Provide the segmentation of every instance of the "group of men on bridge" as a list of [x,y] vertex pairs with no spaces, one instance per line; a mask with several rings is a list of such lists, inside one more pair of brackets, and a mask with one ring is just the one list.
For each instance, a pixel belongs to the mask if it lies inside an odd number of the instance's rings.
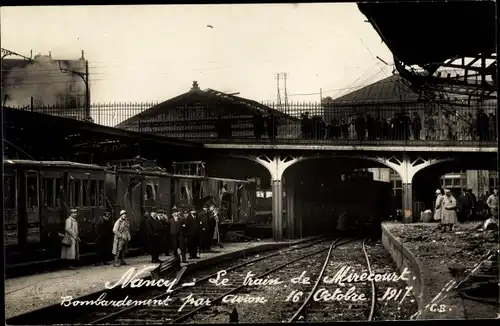
[[164,211],[155,212],[146,210],[144,222],[148,249],[152,257],[152,263],[160,263],[159,254],[164,252],[167,257],[172,249],[174,257],[179,257],[180,250],[182,262],[186,262],[186,250],[189,255],[189,259],[199,259],[199,253],[204,252],[210,252],[213,244],[217,245],[221,247],[219,229],[219,222],[218,211],[214,204],[210,204],[206,203],[201,210],[189,209],[185,209],[179,210],[175,205],[172,209],[172,215],[169,219]]

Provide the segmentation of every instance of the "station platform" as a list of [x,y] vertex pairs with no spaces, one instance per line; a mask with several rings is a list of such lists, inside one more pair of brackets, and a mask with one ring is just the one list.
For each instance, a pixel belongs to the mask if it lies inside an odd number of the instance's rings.
[[[419,303],[419,312],[412,318],[421,320],[430,319],[486,319],[497,318],[500,306],[491,303],[495,296],[487,303],[464,298],[456,286],[465,287],[469,286],[476,287],[478,279],[482,281],[490,282],[490,290],[498,281],[498,269],[494,271],[495,267],[494,258],[498,251],[498,231],[481,229],[482,222],[472,222],[455,225],[452,232],[441,233],[437,223],[424,223],[404,224],[392,222],[384,222],[382,226],[382,242],[400,270],[408,267],[415,279],[410,278],[409,282],[414,288],[414,293]],[[483,300],[488,296],[486,292],[483,296],[475,294]],[[496,293],[498,299],[498,289]]]
[[[142,255],[136,257],[126,258],[127,265],[118,267],[112,265],[79,267],[75,270],[62,270],[41,274],[20,277],[5,280],[5,314],[7,319],[56,304],[60,304],[62,296],[71,296],[75,299],[105,290],[105,282],[118,282],[125,272],[131,268],[141,269],[149,265],[157,266],[160,264],[151,264],[151,255]],[[182,263],[181,266],[186,266],[186,272],[215,265],[220,262],[269,250],[283,248],[314,240],[319,237],[309,237],[289,241],[275,242],[271,239],[266,239],[256,242],[224,243],[224,248],[214,248],[212,253],[202,253],[199,260],[190,260],[186,263]],[[148,277],[149,273],[142,275],[138,277]],[[165,260],[166,256],[161,256],[160,260]]]

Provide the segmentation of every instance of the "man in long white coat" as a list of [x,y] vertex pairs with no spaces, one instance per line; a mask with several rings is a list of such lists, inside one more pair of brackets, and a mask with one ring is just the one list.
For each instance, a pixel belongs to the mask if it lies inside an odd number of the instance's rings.
[[127,245],[131,238],[129,222],[127,217],[127,213],[125,210],[121,210],[119,219],[115,223],[113,229],[114,237],[113,248],[112,252],[115,257],[114,266],[118,267],[121,265],[126,265],[124,258],[124,256],[127,250]]
[[62,245],[61,254],[61,259],[68,260],[69,269],[75,269],[74,262],[79,259],[79,244],[80,240],[79,235],[78,223],[76,219],[77,211],[76,209],[71,209],[68,217],[65,222],[65,236],[68,235],[71,243],[70,246]]
[[446,228],[448,225],[450,233],[453,230],[453,225],[457,223],[458,221],[456,209],[457,209],[457,203],[455,198],[451,195],[451,191],[446,188],[443,203],[442,223],[443,227],[442,232],[446,232]]

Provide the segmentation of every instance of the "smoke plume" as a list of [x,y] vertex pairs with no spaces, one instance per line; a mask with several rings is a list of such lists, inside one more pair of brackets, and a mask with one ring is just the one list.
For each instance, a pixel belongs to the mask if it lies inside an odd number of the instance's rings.
[[[33,103],[35,107],[45,106],[66,105],[70,102],[72,98],[79,98],[80,103],[84,102],[85,96],[85,85],[82,79],[77,75],[70,72],[62,72],[59,68],[74,70],[72,71],[84,72],[85,66],[85,60],[60,61],[54,60],[47,56],[37,56],[25,66],[18,64],[11,68],[5,67],[9,61],[14,62],[5,58],[4,73],[2,82],[4,91],[4,97],[2,100],[6,106],[13,107],[25,107],[31,105],[31,97],[33,97]],[[70,93],[70,87],[74,88]],[[5,96],[7,96],[7,100],[5,101]]]

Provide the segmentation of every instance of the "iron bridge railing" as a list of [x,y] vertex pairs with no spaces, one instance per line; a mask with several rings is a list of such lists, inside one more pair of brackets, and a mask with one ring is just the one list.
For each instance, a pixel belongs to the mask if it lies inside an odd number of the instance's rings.
[[72,108],[60,106],[30,107],[21,107],[17,109],[87,121],[91,123],[205,143],[288,144],[378,145],[427,146],[497,146],[496,103],[479,103],[475,105],[455,107],[414,101],[415,102],[371,103],[291,103],[286,105],[266,104],[269,108],[277,111],[252,111],[220,104],[208,104],[180,105],[159,110],[149,110],[158,103],[132,103],[92,104],[90,120],[84,108]]

